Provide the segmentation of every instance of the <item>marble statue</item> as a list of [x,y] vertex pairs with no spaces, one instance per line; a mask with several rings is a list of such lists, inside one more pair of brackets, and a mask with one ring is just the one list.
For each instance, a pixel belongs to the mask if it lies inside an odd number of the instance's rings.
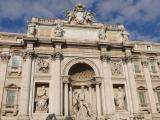
[[130,35],[127,31],[123,31],[122,34],[122,36],[124,41],[128,41],[128,39]]
[[106,33],[105,29],[100,29],[99,32],[98,36],[100,40],[105,40],[107,36],[106,37]]
[[74,94],[76,101],[75,105],[73,107],[73,113],[75,116],[76,120],[92,120],[96,119],[95,115],[92,109],[92,106],[88,103],[87,103],[85,99],[84,86],[83,87],[82,85],[81,90],[82,91],[76,92]]
[[125,94],[122,88],[123,87],[118,87],[118,90],[115,94],[115,99],[114,97],[115,101],[115,105],[118,111],[119,110],[124,110],[125,108]]
[[48,102],[49,98],[47,94],[47,90],[46,90],[45,86],[42,86],[37,92],[36,99],[35,100],[36,104],[36,108],[35,112],[43,112],[41,113],[45,112],[48,112]]
[[28,27],[28,34],[30,35],[34,35],[36,31],[35,25],[33,24],[29,24]]
[[55,37],[63,37],[64,31],[60,25],[61,24],[57,24],[56,28],[55,26],[55,32],[54,30]]

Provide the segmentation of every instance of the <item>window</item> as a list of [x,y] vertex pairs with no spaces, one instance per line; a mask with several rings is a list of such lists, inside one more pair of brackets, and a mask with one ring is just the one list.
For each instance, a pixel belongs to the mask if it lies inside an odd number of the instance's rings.
[[147,101],[146,92],[147,90],[143,87],[142,86],[138,88],[138,92],[140,105],[142,107],[147,107],[148,106]]
[[134,67],[135,73],[140,73],[140,67],[138,62],[134,62]]
[[6,105],[7,109],[9,106],[9,108],[13,108],[15,104],[16,92],[16,90],[12,90],[8,89],[7,92]]
[[21,62],[20,56],[15,55],[13,56],[12,57],[12,63],[11,64],[12,68],[18,68],[20,66]]
[[150,64],[151,72],[153,73],[157,73],[156,66],[154,61],[151,61]]
[[5,87],[4,95],[5,97],[3,99],[2,111],[2,115],[4,116],[8,113],[10,113],[10,114],[15,116],[16,115],[18,114],[18,103],[19,93],[20,87],[17,86],[13,84],[9,85]]
[[160,91],[157,91],[157,96],[158,102],[160,105]]
[[147,106],[146,102],[145,98],[146,100],[145,95],[145,91],[139,91],[139,95],[140,103],[141,107],[146,107]]

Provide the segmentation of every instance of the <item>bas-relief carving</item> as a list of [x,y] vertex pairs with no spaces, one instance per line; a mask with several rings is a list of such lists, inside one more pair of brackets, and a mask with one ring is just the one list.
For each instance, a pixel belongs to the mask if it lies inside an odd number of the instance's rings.
[[111,69],[112,75],[117,76],[124,74],[123,73],[122,62],[120,61],[111,61]]
[[47,88],[44,86],[39,87],[37,88],[37,92],[35,100],[36,105],[35,106],[35,112],[38,113],[47,113],[48,111],[48,106],[49,98],[47,92]]
[[37,68],[38,72],[47,73],[48,73],[49,69],[49,59],[42,58],[38,58],[37,61]]
[[81,90],[77,91],[75,91],[73,95],[74,103],[72,109],[72,114],[75,118],[77,120],[96,120],[96,114],[94,110],[93,111],[93,106],[90,106],[92,105],[88,102],[87,102],[85,93],[84,89],[84,85],[83,87],[82,85]]
[[68,23],[71,24],[69,23],[74,24],[80,24],[85,25],[94,23],[93,22],[93,16],[95,16],[95,14],[90,11],[87,11],[85,7],[82,5],[80,4],[78,5],[74,8],[70,10],[66,11],[66,13],[65,17]]
[[116,87],[118,88],[114,88],[114,98],[115,106],[117,111],[121,111],[125,110],[125,98],[126,96],[124,90],[121,86]]

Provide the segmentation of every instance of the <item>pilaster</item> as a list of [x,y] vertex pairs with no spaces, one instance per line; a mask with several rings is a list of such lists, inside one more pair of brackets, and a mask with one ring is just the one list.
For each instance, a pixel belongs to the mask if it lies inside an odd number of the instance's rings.
[[62,86],[61,73],[61,65],[62,55],[63,57],[61,50],[61,44],[57,44],[56,46],[55,44],[55,49],[53,54],[52,55],[51,70],[51,74],[50,89],[50,103],[49,108],[50,113],[54,113],[58,116],[62,115],[62,88],[63,90]]
[[113,94],[112,89],[113,89],[111,80],[111,76],[110,63],[110,58],[108,54],[107,53],[107,52],[103,53],[101,55],[102,66],[103,72],[103,78],[102,85],[103,87],[101,88],[105,90],[103,91],[105,91],[103,96],[105,97],[104,100],[103,110],[104,114],[113,114],[113,112],[114,100],[113,96],[112,92]]
[[126,51],[126,59],[128,74],[129,80],[129,84],[130,88],[132,101],[133,107],[133,111],[134,113],[138,113],[139,111],[139,105],[138,101],[140,101],[138,99],[136,85],[136,81],[135,81],[133,69],[131,61],[131,51],[128,49],[126,49],[125,53]]
[[153,88],[151,79],[149,70],[148,65],[149,64],[146,58],[142,58],[142,62],[144,73],[145,78],[148,90],[150,105],[152,113],[157,113],[156,101],[155,100]]
[[9,48],[4,48],[4,50],[0,55],[0,74],[1,72],[0,76],[1,80],[0,78],[0,113],[1,113],[3,101],[3,97],[5,84],[6,75],[8,62],[10,58],[9,52]]
[[19,118],[17,119],[22,120],[27,120],[31,119],[29,117],[29,108],[30,96],[31,98],[30,94],[31,82],[32,66],[32,61],[34,53],[33,48],[33,44],[27,44],[27,49],[25,53],[24,54],[24,62],[23,66],[24,66],[22,71],[22,75],[21,90],[20,95],[19,114]]

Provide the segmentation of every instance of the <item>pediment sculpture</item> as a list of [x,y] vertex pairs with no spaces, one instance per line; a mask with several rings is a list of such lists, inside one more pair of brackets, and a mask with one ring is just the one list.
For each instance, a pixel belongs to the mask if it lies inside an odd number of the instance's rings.
[[66,19],[69,24],[78,24],[85,25],[89,25],[93,23],[93,17],[96,15],[92,12],[90,11],[87,11],[84,5],[78,4],[78,5],[74,7],[74,8],[67,11],[66,10],[65,17]]

